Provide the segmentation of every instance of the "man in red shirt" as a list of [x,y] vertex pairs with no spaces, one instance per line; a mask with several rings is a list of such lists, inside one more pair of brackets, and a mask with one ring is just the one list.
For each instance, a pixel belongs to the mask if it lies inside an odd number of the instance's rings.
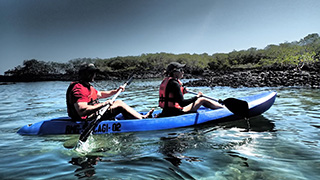
[[93,82],[97,72],[100,71],[92,64],[84,64],[80,67],[79,74],[79,81],[73,82],[70,85],[67,91],[66,95],[68,114],[73,120],[80,120],[95,119],[97,111],[108,104],[110,104],[110,107],[103,116],[102,119],[110,119],[114,118],[117,114],[122,113],[126,117],[131,119],[134,118],[139,119],[146,118],[152,115],[154,108],[145,115],[142,115],[129,106],[121,100],[117,100],[113,103],[111,100],[107,100],[101,103],[99,101],[100,98],[106,98],[110,97],[115,94],[121,89],[124,91],[124,87],[120,86],[118,89],[107,91],[98,91],[90,84]]

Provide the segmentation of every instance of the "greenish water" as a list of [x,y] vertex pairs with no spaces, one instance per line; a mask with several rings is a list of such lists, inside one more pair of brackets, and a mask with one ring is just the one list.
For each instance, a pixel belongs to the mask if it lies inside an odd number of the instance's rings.
[[[66,116],[65,92],[69,82],[35,82],[33,83],[19,83],[0,86],[0,140],[0,179],[145,179],[238,179],[291,179],[301,180],[318,179],[320,172],[320,90],[293,87],[279,88],[239,88],[217,87],[213,89],[206,87],[191,88],[195,91],[201,91],[210,96],[223,99],[229,97],[239,97],[258,93],[264,91],[277,91],[279,96],[276,100],[274,106],[261,116],[250,118],[250,131],[247,131],[248,123],[242,119],[238,121],[159,131],[100,135],[94,135],[90,140],[90,144],[100,151],[91,152],[85,156],[63,146],[67,143],[77,141],[78,136],[74,135],[48,136],[21,136],[16,133],[19,128],[26,124],[57,117]],[[145,111],[157,106],[159,80],[136,80],[118,97],[139,111]],[[98,90],[117,88],[122,82],[102,81],[94,84]]]

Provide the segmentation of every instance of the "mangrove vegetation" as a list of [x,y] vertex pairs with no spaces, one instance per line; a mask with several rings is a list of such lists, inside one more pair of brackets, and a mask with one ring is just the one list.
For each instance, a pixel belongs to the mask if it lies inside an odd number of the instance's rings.
[[73,80],[77,78],[77,72],[81,64],[85,62],[90,63],[94,63],[101,71],[97,79],[117,79],[126,78],[127,75],[135,71],[137,78],[156,78],[161,77],[164,70],[168,63],[175,61],[187,64],[185,72],[187,77],[198,77],[205,76],[213,72],[217,72],[221,73],[232,72],[247,70],[272,71],[283,71],[290,70],[301,71],[305,70],[310,71],[319,71],[320,63],[320,38],[318,33],[310,34],[298,41],[290,42],[286,42],[276,45],[267,45],[264,49],[250,48],[246,50],[234,51],[227,53],[217,53],[210,55],[206,53],[200,54],[174,54],[162,52],[161,53],[145,54],[138,56],[115,57],[106,59],[94,58],[80,58],[71,60],[65,63],[51,62],[33,59],[24,61],[23,64],[13,68],[5,72],[4,76],[1,76],[1,81],[30,81],[53,80]]

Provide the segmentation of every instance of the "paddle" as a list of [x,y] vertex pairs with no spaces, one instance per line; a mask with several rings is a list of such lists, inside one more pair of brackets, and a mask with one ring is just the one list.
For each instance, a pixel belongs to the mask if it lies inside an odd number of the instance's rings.
[[[76,147],[77,147],[85,142],[88,138],[92,132],[96,127],[97,126],[99,121],[105,112],[109,109],[110,105],[109,103],[108,105],[107,105],[99,110],[97,118],[90,123],[82,133],[80,136]],[[122,91],[122,89],[120,89],[114,96],[112,99],[112,103],[117,98]],[[123,86],[124,87],[125,87],[131,83],[133,79],[133,75],[131,75],[129,79]]]
[[[247,118],[249,115],[249,107],[247,102],[245,101],[233,98],[228,98],[224,100],[219,99],[219,100],[214,99],[210,97],[202,95],[202,97],[204,97],[211,100],[218,102],[221,104],[225,105],[228,110],[229,110],[236,115],[238,115],[244,118]],[[187,92],[192,94],[196,95],[199,93],[192,92],[188,90],[187,91]]]

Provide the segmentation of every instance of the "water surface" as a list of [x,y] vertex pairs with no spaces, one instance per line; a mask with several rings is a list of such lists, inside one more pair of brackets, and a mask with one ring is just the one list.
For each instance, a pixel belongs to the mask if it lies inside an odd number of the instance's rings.
[[[239,88],[217,87],[213,89],[206,87],[190,88],[194,91],[201,91],[207,95],[218,98],[237,97],[256,94],[263,91],[277,91],[279,96],[276,100],[274,106],[261,116],[250,118],[249,123],[244,120],[215,124],[215,123],[191,127],[158,131],[100,135],[95,135],[90,138],[90,144],[94,150],[84,156],[71,149],[65,148],[66,143],[72,144],[78,139],[78,135],[32,136],[21,136],[16,133],[19,128],[26,124],[33,123],[43,120],[62,116],[66,116],[65,92],[70,82],[33,82],[31,83],[19,83],[0,86],[0,140],[0,163],[0,179],[78,179],[82,178],[95,179],[237,179],[294,179],[298,180],[317,179],[320,175],[320,90],[294,87],[278,88]],[[118,97],[139,111],[145,111],[157,106],[159,80],[136,80]],[[109,90],[117,87],[125,82],[119,81],[101,81],[95,83],[95,87],[100,90]]]

